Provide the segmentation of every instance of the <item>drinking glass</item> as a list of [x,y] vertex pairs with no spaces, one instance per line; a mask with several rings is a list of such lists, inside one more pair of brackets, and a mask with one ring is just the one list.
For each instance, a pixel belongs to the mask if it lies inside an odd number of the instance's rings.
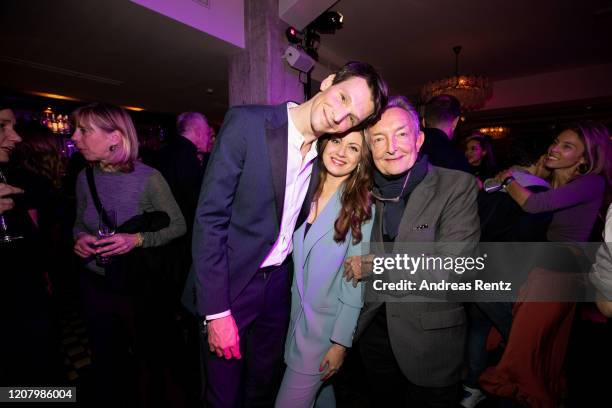
[[[0,214],[0,243],[10,243],[19,239],[23,238],[22,236],[12,235],[9,231],[9,229],[5,219],[4,215]],[[0,169],[0,183],[8,184],[7,178]]]
[[[109,209],[103,207],[99,215],[98,237],[101,239],[110,237],[114,235],[116,231],[116,213],[114,209]],[[106,265],[109,261],[109,257],[104,256],[100,255],[96,255],[96,263],[100,266]]]

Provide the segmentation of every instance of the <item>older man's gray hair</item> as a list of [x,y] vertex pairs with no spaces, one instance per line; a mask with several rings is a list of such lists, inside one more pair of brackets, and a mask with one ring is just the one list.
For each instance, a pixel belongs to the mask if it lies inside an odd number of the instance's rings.
[[209,126],[206,117],[202,114],[198,112],[184,112],[178,115],[176,125],[178,134],[183,135],[189,130],[196,127]]
[[418,114],[415,108],[405,96],[400,95],[390,96],[386,106],[383,112],[389,109],[394,108],[399,108],[405,110],[409,114],[411,130],[414,134],[418,134],[420,127]]

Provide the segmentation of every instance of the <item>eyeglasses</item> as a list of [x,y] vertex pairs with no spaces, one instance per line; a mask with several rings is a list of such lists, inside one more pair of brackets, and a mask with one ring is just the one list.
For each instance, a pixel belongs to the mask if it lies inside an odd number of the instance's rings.
[[390,202],[395,203],[399,202],[402,196],[408,181],[410,175],[409,171],[405,178],[400,194],[396,197],[392,198],[385,198],[378,195],[371,191],[371,195],[378,200],[384,202]]

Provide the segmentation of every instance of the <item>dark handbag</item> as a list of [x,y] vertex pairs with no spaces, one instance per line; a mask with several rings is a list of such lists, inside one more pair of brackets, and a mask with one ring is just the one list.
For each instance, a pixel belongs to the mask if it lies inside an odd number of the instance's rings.
[[[145,283],[144,280],[152,281],[161,275],[163,251],[163,246],[154,248],[135,248],[127,254],[112,256],[104,267],[106,282],[111,289],[117,292],[133,292],[139,287],[144,288],[151,285]],[[117,232],[132,234],[146,232],[155,232],[167,227],[170,223],[170,218],[166,212],[158,211],[146,212],[132,217],[116,228]],[[104,217],[106,213],[102,211],[103,207],[98,195],[93,173],[93,168],[87,167],[86,172],[87,180],[94,204],[100,216]]]

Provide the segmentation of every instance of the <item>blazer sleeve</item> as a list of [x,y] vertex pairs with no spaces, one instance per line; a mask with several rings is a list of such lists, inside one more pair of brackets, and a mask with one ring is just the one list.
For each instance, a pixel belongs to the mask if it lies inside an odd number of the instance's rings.
[[571,207],[576,205],[594,200],[599,200],[603,196],[605,188],[605,182],[602,176],[592,174],[582,176],[571,182],[559,188],[550,190],[543,192],[531,194],[523,205],[523,209],[530,213],[538,213],[551,211]]
[[[361,309],[363,305],[363,283],[359,282],[357,287],[353,287],[352,282],[347,282],[345,278],[340,278],[340,284],[339,301],[340,305],[337,311],[331,337],[331,341],[344,346],[348,348],[352,346],[353,335]],[[371,218],[362,225],[362,234],[363,238],[360,243],[354,245],[349,231],[347,239],[351,239],[345,259],[352,256],[360,256],[369,252],[369,240],[375,215],[375,209],[373,205]],[[344,263],[338,272],[341,276],[344,272]]]
[[229,269],[227,245],[229,227],[232,214],[232,206],[237,187],[242,173],[246,152],[246,135],[248,131],[248,119],[240,109],[230,108],[225,118],[205,173],[194,221],[192,248],[193,264],[195,270],[198,311],[202,316],[217,314],[230,309]]
[[457,180],[454,193],[448,200],[440,219],[439,233],[437,241],[457,243],[472,242],[478,242],[480,237],[480,221],[478,213],[477,200],[478,188],[474,177],[466,175],[462,177],[464,182]]

